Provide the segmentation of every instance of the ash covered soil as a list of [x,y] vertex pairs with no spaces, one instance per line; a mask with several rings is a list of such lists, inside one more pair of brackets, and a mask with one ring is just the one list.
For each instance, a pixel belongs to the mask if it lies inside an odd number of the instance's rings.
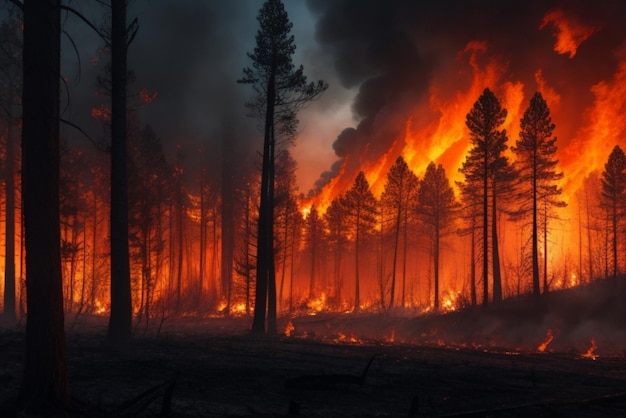
[[[158,335],[155,329],[136,328],[133,352],[123,356],[114,355],[102,347],[107,318],[83,316],[68,335],[67,361],[71,391],[77,416],[155,416],[161,412],[164,400],[171,399],[170,416],[243,417],[305,416],[310,417],[503,416],[626,416],[626,370],[624,336],[622,303],[610,308],[607,299],[595,301],[584,310],[574,302],[582,296],[570,292],[569,302],[557,310],[558,302],[545,298],[540,304],[522,300],[488,310],[482,309],[421,318],[323,313],[313,316],[280,319],[280,330],[292,324],[291,336],[262,340],[248,336],[249,318],[174,319],[165,321]],[[0,414],[10,410],[11,400],[17,396],[23,364],[23,331],[4,327],[0,331]],[[537,350],[550,334],[553,338],[542,353]],[[359,378],[372,358],[371,365],[363,381]]]

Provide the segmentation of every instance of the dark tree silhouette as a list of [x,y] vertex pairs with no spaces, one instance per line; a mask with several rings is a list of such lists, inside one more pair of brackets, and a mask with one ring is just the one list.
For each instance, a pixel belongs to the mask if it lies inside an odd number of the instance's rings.
[[16,189],[15,185],[16,145],[18,138],[17,131],[19,123],[19,99],[21,91],[22,75],[21,57],[22,43],[20,26],[21,22],[10,13],[8,21],[2,23],[0,27],[0,37],[2,44],[0,51],[0,60],[2,68],[0,74],[1,101],[2,119],[5,124],[6,143],[5,152],[5,165],[3,169],[4,179],[4,189],[6,198],[5,211],[5,254],[3,318],[11,323],[16,321],[16,288],[15,265],[15,199]]
[[[480,218],[481,201],[480,194],[481,186],[479,181],[466,179],[466,182],[457,182],[457,186],[459,187],[461,196],[461,205],[459,214],[464,224],[457,232],[460,236],[470,235],[470,302],[473,307],[477,304],[476,264],[477,260],[476,248],[480,230]],[[484,282],[483,291],[483,298],[488,300],[488,286]]]
[[65,340],[59,228],[59,126],[60,38],[60,0],[25,0],[23,7],[24,24],[23,77],[22,178],[26,249],[27,289],[27,308],[28,312],[25,341],[25,364],[18,404],[30,414],[50,414],[67,404],[69,398],[65,356]]
[[295,136],[297,124],[297,111],[322,93],[328,87],[324,82],[308,83],[301,66],[296,70],[292,62],[292,56],[295,51],[294,39],[291,33],[292,26],[281,0],[267,0],[263,5],[258,16],[260,27],[256,35],[256,46],[253,53],[248,53],[248,57],[252,60],[252,66],[244,68],[244,77],[238,82],[252,85],[255,95],[247,105],[253,116],[263,121],[264,129],[264,138],[258,230],[257,261],[255,308],[252,332],[257,335],[266,333],[265,321],[267,317],[267,334],[276,335],[276,290],[274,250],[274,194],[275,160],[277,139],[291,140]]
[[440,164],[436,166],[432,161],[428,166],[425,174],[420,183],[418,195],[418,211],[422,218],[424,224],[428,226],[430,230],[433,247],[434,283],[434,310],[439,310],[439,273],[440,243],[441,239],[448,231],[450,225],[454,218],[454,213],[458,207],[453,190],[445,173],[444,167]]
[[[506,144],[507,138],[506,131],[497,129],[504,123],[507,113],[491,90],[485,89],[466,117],[466,125],[469,130],[472,147],[463,164],[461,171],[465,176],[466,182],[474,183],[480,181],[482,188],[476,191],[482,199],[481,213],[482,217],[483,263],[483,304],[488,304],[489,251],[488,228],[491,224],[492,270],[493,282],[493,302],[502,300],[502,284],[500,268],[497,227],[497,196],[504,190],[500,183],[510,179],[508,160],[502,153],[508,148]],[[491,202],[491,223],[488,221]]]
[[343,285],[343,281],[341,271],[342,255],[347,246],[347,240],[345,231],[347,219],[345,207],[343,205],[344,197],[341,195],[333,199],[324,216],[325,223],[327,230],[326,235],[330,253],[333,255],[333,276],[334,280],[333,285],[333,299],[338,308],[341,303],[341,298]]
[[412,210],[412,205],[414,205],[419,183],[417,176],[411,171],[402,156],[399,156],[387,175],[387,180],[381,198],[381,205],[384,209],[391,226],[393,237],[393,254],[389,310],[393,309],[395,298],[397,263],[399,248],[400,236],[403,235],[404,248],[403,259],[401,305],[403,308],[405,304],[406,272],[406,247],[408,224]]
[[601,183],[602,187],[601,198],[601,205],[607,211],[611,234],[612,262],[613,277],[616,277],[618,273],[618,248],[620,227],[626,213],[626,156],[620,147],[616,145],[609,156],[608,160],[602,173]]
[[360,306],[360,251],[363,240],[373,233],[376,223],[377,207],[377,203],[376,199],[372,193],[362,170],[357,176],[353,185],[347,192],[343,200],[342,205],[345,210],[346,222],[346,233],[354,237],[355,253],[355,286],[354,313],[358,313]]
[[304,244],[309,254],[310,260],[309,293],[308,298],[314,299],[317,285],[318,265],[320,260],[321,245],[323,233],[323,219],[319,214],[317,209],[314,205],[310,210],[310,212],[304,222]]
[[118,351],[128,350],[131,342],[132,314],[130,280],[128,217],[127,154],[127,100],[126,93],[128,72],[127,67],[128,33],[126,20],[127,0],[111,0],[111,226],[111,310],[106,339],[108,345]]
[[539,219],[539,211],[552,207],[565,207],[565,202],[556,200],[557,196],[561,194],[561,190],[556,186],[555,182],[563,178],[563,174],[555,170],[558,160],[555,155],[557,150],[556,143],[557,138],[552,136],[555,126],[552,122],[548,105],[538,91],[530,100],[529,106],[521,120],[520,138],[512,149],[517,157],[516,168],[519,174],[519,180],[521,187],[518,200],[521,206],[516,212],[516,216],[526,218],[530,215],[532,232],[531,236],[532,244],[532,276],[533,294],[537,296],[540,292],[539,261],[538,251]]

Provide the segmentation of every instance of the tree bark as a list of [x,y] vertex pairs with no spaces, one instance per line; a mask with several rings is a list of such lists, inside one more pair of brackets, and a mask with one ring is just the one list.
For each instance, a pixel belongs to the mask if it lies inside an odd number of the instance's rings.
[[48,413],[66,405],[69,398],[65,356],[65,339],[60,244],[59,207],[59,88],[60,66],[60,0],[24,0],[24,44],[23,55],[24,67],[22,149],[23,153],[22,168],[23,206],[25,228],[27,283],[27,306],[28,314],[25,339],[25,367],[17,404],[29,414]]
[[15,263],[15,172],[14,166],[15,162],[14,140],[15,142],[15,130],[13,116],[13,86],[9,86],[9,91],[7,107],[9,110],[9,115],[6,144],[5,188],[6,199],[5,230],[5,264],[4,287],[4,302],[3,315],[4,319],[12,323],[16,321],[16,296]]
[[111,38],[111,76],[112,80],[111,99],[111,260],[111,311],[106,339],[109,346],[117,351],[124,351],[129,348],[131,340],[132,314],[130,282],[128,231],[127,155],[127,111],[126,96],[127,74],[127,51],[126,0],[111,0],[112,17]]

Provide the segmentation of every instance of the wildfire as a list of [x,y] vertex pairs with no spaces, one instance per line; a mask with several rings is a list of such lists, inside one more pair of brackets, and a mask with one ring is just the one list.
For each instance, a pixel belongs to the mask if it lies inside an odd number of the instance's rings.
[[353,334],[347,335],[341,332],[338,332],[337,337],[333,341],[337,343],[361,343],[362,341],[356,338]]
[[292,333],[295,329],[295,327],[292,322],[293,321],[289,320],[286,325],[285,328],[284,333],[286,337],[290,337]]
[[322,293],[319,297],[309,301],[307,304],[307,306],[309,310],[309,315],[315,315],[320,312],[326,309],[326,299],[327,297],[325,293]]
[[106,308],[102,302],[100,300],[96,299],[94,304],[95,311],[94,309],[94,314],[99,315],[101,315],[106,313]]
[[553,341],[554,337],[553,330],[549,329],[543,342],[538,346],[537,350],[540,352],[545,352],[545,351],[552,341]]
[[576,54],[578,47],[596,31],[595,27],[582,24],[566,16],[562,9],[554,9],[546,13],[539,28],[540,30],[551,24],[556,28],[554,50],[560,54],[569,54],[569,58],[573,58]]
[[595,338],[591,338],[590,345],[589,349],[584,353],[580,355],[582,356],[580,357],[587,359],[595,360],[599,357],[595,352],[597,348],[596,341],[595,343]]
[[450,292],[444,292],[441,305],[441,310],[447,312],[454,312],[457,308],[457,303],[460,292],[448,291]]

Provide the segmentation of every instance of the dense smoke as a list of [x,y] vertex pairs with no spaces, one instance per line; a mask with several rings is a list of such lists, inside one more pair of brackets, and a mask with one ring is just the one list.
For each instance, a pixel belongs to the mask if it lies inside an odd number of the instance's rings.
[[[357,129],[346,129],[337,138],[333,146],[337,156],[346,162],[345,175],[352,182],[358,169],[368,162],[375,161],[390,149],[402,149],[396,142],[404,136],[406,122],[411,116],[416,126],[438,117],[431,107],[431,92],[435,85],[439,97],[452,97],[456,91],[467,89],[472,74],[464,70],[469,58],[462,53],[471,41],[483,42],[487,52],[477,55],[477,65],[483,69],[491,59],[502,64],[498,80],[522,81],[526,100],[539,88],[538,71],[543,85],[557,90],[560,100],[555,119],[560,146],[565,147],[581,128],[583,111],[593,103],[592,86],[616,73],[620,60],[626,31],[620,17],[626,12],[626,4],[612,1],[587,2],[533,1],[526,2],[508,1],[497,2],[486,0],[429,2],[405,0],[307,0],[308,7],[317,16],[316,37],[324,52],[333,56],[334,68],[345,87],[359,88],[352,108],[359,121]],[[570,39],[579,46],[573,50],[558,50],[557,37],[563,29],[571,30]],[[341,164],[335,164],[329,172],[323,174],[316,184],[319,189],[338,173]],[[500,86],[484,86],[498,91]]]
[[[138,104],[137,92],[142,89],[157,96],[153,102],[138,106],[138,118],[141,125],[150,124],[163,142],[168,157],[172,160],[177,143],[181,146],[186,169],[193,172],[200,164],[218,169],[223,141],[238,152],[238,157],[244,161],[255,156],[256,145],[252,141],[258,141],[255,120],[246,117],[244,103],[249,97],[249,90],[235,82],[241,76],[243,67],[249,64],[245,53],[253,48],[255,27],[251,27],[259,7],[242,8],[232,2],[131,2],[128,12],[129,24],[136,16],[140,28],[128,51],[128,66],[135,79],[129,86],[129,104]],[[63,47],[64,74],[68,80],[69,107],[64,117],[80,126],[93,137],[102,136],[103,132],[100,122],[91,118],[90,109],[108,102],[108,98],[99,97],[96,93],[97,76],[102,74],[110,55],[102,52],[105,43],[82,22],[70,14],[64,18],[64,28],[77,47],[81,57],[77,57],[70,42],[65,37]],[[107,9],[92,2],[72,2],[71,5],[97,26],[105,28],[108,24]],[[65,130],[65,136],[85,142],[75,131]]]

